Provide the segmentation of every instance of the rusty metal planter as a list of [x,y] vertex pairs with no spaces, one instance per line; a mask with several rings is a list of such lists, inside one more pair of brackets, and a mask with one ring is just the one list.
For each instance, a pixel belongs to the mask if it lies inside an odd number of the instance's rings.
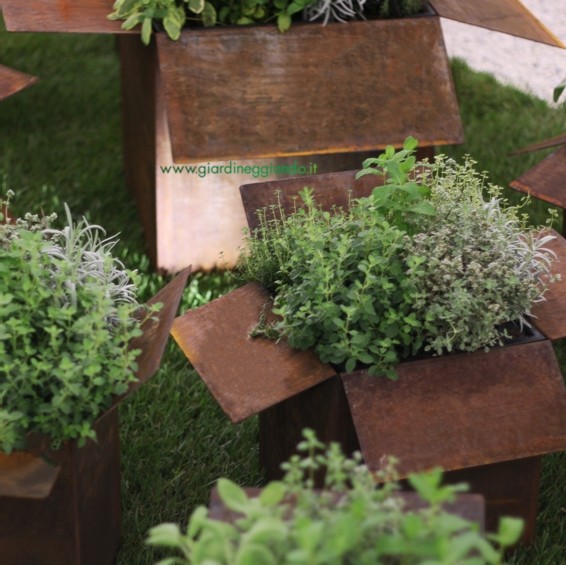
[[[562,280],[551,287],[546,302],[534,305],[535,323],[540,333],[537,341],[471,354],[462,354],[405,362],[398,365],[399,382],[368,376],[363,373],[338,375],[331,367],[313,360],[312,352],[291,350],[288,345],[249,337],[268,298],[264,289],[252,283],[195,311],[189,311],[174,322],[172,333],[225,412],[235,422],[257,413],[260,419],[260,456],[270,478],[280,476],[279,465],[291,455],[304,427],[312,427],[324,441],[339,441],[348,452],[360,448],[369,467],[378,471],[383,454],[399,457],[401,475],[437,466],[445,468],[447,481],[468,481],[487,501],[487,528],[493,530],[500,516],[511,514],[526,520],[523,542],[531,542],[534,536],[541,455],[566,449],[566,389],[549,340],[566,337],[566,318],[564,314],[566,276]],[[252,226],[255,210],[274,202],[278,189],[282,206],[292,212],[293,197],[303,186],[310,186],[324,207],[347,204],[350,189],[357,196],[369,193],[374,179],[354,181],[354,171],[242,186],[242,199]],[[566,240],[558,235],[551,245],[561,261],[554,264],[555,271],[566,273]]]
[[[121,36],[125,163],[127,183],[136,196],[152,261],[160,270],[173,271],[185,263],[204,270],[233,265],[245,223],[236,187],[250,180],[250,172],[218,172],[236,159],[241,167],[297,166],[309,172],[327,173],[357,168],[365,156],[389,144],[399,145],[409,133],[420,139],[423,147],[462,142],[463,134],[438,15],[389,21],[370,21],[327,25],[295,25],[283,36],[273,27],[230,28],[186,31],[176,44],[160,33],[149,51],[134,37]],[[428,4],[441,16],[560,46],[560,42],[515,0],[475,0],[466,4],[449,0],[433,0]],[[217,172],[201,177],[196,173],[164,173],[160,168],[177,162],[216,168]],[[268,176],[278,178],[296,173]]]
[[115,400],[111,408],[100,417],[94,425],[98,441],[89,440],[84,447],[79,448],[76,441],[65,442],[60,449],[53,451],[48,437],[30,434],[27,440],[27,451],[15,452],[9,455],[0,452],[0,562],[8,564],[51,565],[57,563],[73,565],[109,565],[114,562],[120,542],[120,457],[118,427],[118,403],[150,378],[158,368],[189,272],[187,268],[147,303],[162,302],[163,306],[154,319],[148,320],[142,325],[143,335],[134,340],[130,347],[143,350],[138,359],[137,380],[125,395]]

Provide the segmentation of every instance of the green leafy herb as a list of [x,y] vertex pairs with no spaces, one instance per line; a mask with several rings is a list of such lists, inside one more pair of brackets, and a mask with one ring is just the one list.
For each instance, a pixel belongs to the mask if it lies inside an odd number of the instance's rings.
[[[121,263],[112,257],[111,251],[116,242],[114,238],[105,238],[101,227],[87,224],[85,220],[74,225],[67,208],[68,225],[61,231],[49,228],[54,216],[41,218],[29,214],[14,224],[0,224],[0,448],[4,451],[25,447],[25,436],[30,431],[47,434],[56,448],[65,439],[80,439],[79,443],[95,436],[92,425],[97,417],[110,406],[113,397],[125,393],[129,383],[135,380],[136,358],[140,351],[129,349],[130,340],[140,334],[140,322],[133,316],[141,310],[135,298],[135,285]],[[0,208],[7,204],[0,200]]]
[[[218,493],[226,508],[238,514],[232,523],[221,522],[209,517],[207,508],[200,506],[193,513],[184,532],[174,523],[161,524],[150,531],[146,543],[176,550],[182,557],[167,558],[157,564],[223,565],[298,564],[329,565],[338,563],[368,565],[383,563],[394,565],[426,563],[476,565],[502,563],[504,549],[517,542],[522,530],[522,521],[505,517],[501,522],[498,533],[484,538],[479,532],[478,525],[444,511],[444,504],[453,501],[457,493],[467,488],[463,485],[445,486],[441,484],[442,474],[440,469],[410,476],[408,480],[425,503],[422,509],[409,511],[404,509],[402,498],[398,496],[393,463],[376,476],[363,464],[359,453],[346,459],[337,443],[326,447],[319,442],[312,431],[306,430],[304,439],[298,447],[303,456],[295,455],[284,466],[286,474],[282,482],[271,482],[256,496],[248,496],[243,489],[227,479],[218,480]],[[313,475],[325,471],[325,489],[321,491],[315,489]],[[377,487],[376,481],[388,481]]]

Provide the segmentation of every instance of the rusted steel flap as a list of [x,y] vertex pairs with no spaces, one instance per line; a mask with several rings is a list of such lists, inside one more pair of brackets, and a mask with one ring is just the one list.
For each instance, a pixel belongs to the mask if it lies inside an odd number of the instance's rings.
[[557,260],[553,263],[552,272],[560,275],[560,280],[551,285],[545,295],[545,300],[534,305],[531,312],[534,316],[533,323],[548,339],[557,340],[566,337],[566,241],[563,236],[552,230],[555,239],[546,245],[547,248],[555,252],[557,256]]
[[257,284],[249,284],[197,309],[189,311],[175,320],[172,331],[173,336],[225,412],[233,422],[238,422],[323,381],[336,374],[333,369],[319,361],[316,355],[310,351],[293,350],[284,341],[278,342],[262,338],[250,338],[250,331],[256,326],[265,307],[269,307],[270,297],[267,291]]
[[144,335],[132,340],[131,349],[141,349],[141,353],[137,359],[138,369],[136,373],[138,381],[131,384],[126,396],[130,394],[146,382],[158,369],[165,349],[171,328],[176,315],[181,297],[186,285],[187,280],[192,268],[188,267],[178,275],[146,303],[150,305],[158,303],[163,303],[162,308],[151,318],[145,321],[141,328]]
[[341,172],[315,175],[241,185],[240,192],[249,228],[253,229],[257,227],[258,221],[257,211],[263,208],[280,205],[286,215],[292,214],[301,203],[299,193],[306,187],[313,189],[317,203],[325,210],[330,210],[334,208],[347,208],[351,198],[357,198],[369,195],[374,187],[382,184],[383,180],[380,176],[368,175],[358,180],[355,180],[356,171]]
[[540,150],[545,149],[551,148],[566,144],[566,132],[557,136],[552,137],[547,139],[521,148],[511,152],[511,155],[533,152]]
[[8,455],[0,452],[0,497],[8,497],[38,499],[46,498],[50,493],[60,472],[60,467],[49,463],[40,457],[24,452],[18,452]]
[[283,35],[273,26],[232,27],[185,31],[177,43],[159,33],[157,40],[161,77],[164,86],[173,157],[176,162],[205,161],[375,150],[389,144],[401,143],[410,134],[427,146],[462,142],[463,135],[457,102],[438,17],[433,16],[395,20],[360,21],[327,25],[297,24]]
[[560,148],[516,179],[510,183],[511,187],[517,190],[531,195],[536,198],[546,201],[562,208],[566,208],[566,146]]
[[392,455],[400,459],[399,470],[402,475],[439,466],[447,471],[527,457],[566,449],[566,390],[550,341],[543,341],[494,349],[487,353],[461,354],[403,363],[398,366],[399,381],[370,377],[364,371],[342,376],[365,461],[373,471],[380,469],[385,455]]
[[106,18],[113,10],[113,0],[3,0],[0,4],[7,31],[48,32],[110,33],[139,33],[139,29],[127,32],[121,29],[122,21],[111,21]]
[[522,3],[516,0],[429,0],[429,3],[440,16],[487,29],[501,32],[553,46],[565,48],[564,44],[529,11],[525,7]]
[[37,82],[38,78],[15,70],[2,65],[0,65],[0,101]]

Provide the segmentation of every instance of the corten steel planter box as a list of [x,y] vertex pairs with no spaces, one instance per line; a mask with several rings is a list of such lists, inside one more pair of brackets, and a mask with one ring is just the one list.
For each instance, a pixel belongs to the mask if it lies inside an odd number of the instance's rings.
[[158,269],[173,272],[190,263],[196,269],[233,266],[245,222],[237,188],[250,180],[250,172],[200,175],[196,172],[166,173],[161,170],[177,162],[220,167],[236,158],[239,166],[295,165],[319,173],[357,168],[365,157],[388,144],[400,144],[409,133],[420,139],[423,147],[462,142],[463,135],[438,15],[557,46],[563,45],[516,0],[430,0],[433,15],[402,20],[351,22],[345,25],[296,24],[284,36],[273,26],[202,29],[188,29],[175,44],[160,33],[149,48],[143,46],[136,34],[122,34],[119,23],[106,20],[113,0],[32,0],[3,0],[2,6],[8,30],[29,31],[120,32],[125,169],[127,183],[137,201],[150,257]]
[[[166,173],[160,168],[174,163],[218,167],[231,164],[265,166],[297,163],[308,171],[321,173],[346,170],[359,166],[363,158],[389,144],[400,145],[408,134],[416,136],[424,148],[463,141],[459,112],[437,14],[400,20],[353,22],[327,25],[296,24],[283,36],[273,26],[203,29],[184,31],[179,42],[172,42],[160,33],[149,50],[133,37],[120,37],[126,179],[137,200],[152,261],[161,270],[172,271],[189,262],[197,269],[233,266],[245,222],[236,187],[250,180],[250,174],[219,173],[199,177],[196,172]],[[439,15],[557,45],[562,45],[514,0],[468,2],[466,8],[456,2],[434,0],[431,5]],[[317,171],[308,170],[312,163],[318,166]]]
[[49,438],[33,434],[28,435],[27,450],[7,455],[0,452],[0,561],[5,564],[48,565],[56,564],[83,565],[104,565],[114,563],[121,537],[120,486],[120,457],[118,427],[118,403],[150,378],[158,368],[189,272],[188,269],[181,273],[147,303],[163,302],[163,307],[156,315],[157,320],[148,320],[142,327],[144,334],[133,341],[132,347],[141,349],[136,375],[138,379],[124,396],[116,399],[111,408],[98,419],[94,427],[97,434],[97,441],[88,440],[84,447],[79,448],[76,441],[66,441],[58,451],[51,450]]
[[[398,365],[399,382],[369,376],[363,372],[339,374],[331,367],[320,362],[313,352],[293,350],[283,341],[279,343],[248,337],[270,297],[265,289],[252,283],[175,320],[172,334],[233,423],[258,413],[260,420],[260,457],[270,479],[280,477],[279,465],[292,454],[304,427],[314,428],[323,441],[339,441],[348,453],[359,448],[371,469],[378,471],[384,454],[399,457],[401,475],[441,465],[449,482],[469,481],[473,490],[486,498],[486,529],[494,530],[501,515],[521,516],[527,522],[522,541],[531,542],[534,536],[541,455],[566,449],[566,390],[550,341],[566,337],[566,281],[564,277],[547,292],[547,300],[532,308],[539,333],[527,342],[485,352],[452,355],[405,362]],[[357,197],[368,193],[376,181],[368,176],[354,182],[354,171],[244,186],[241,191],[248,218],[254,218],[254,210],[274,202],[276,190],[280,190],[282,207],[292,210],[293,196],[305,186],[314,188],[317,199],[326,208],[347,203],[350,188]],[[560,235],[550,245],[561,260],[554,269],[566,273],[566,241]]]

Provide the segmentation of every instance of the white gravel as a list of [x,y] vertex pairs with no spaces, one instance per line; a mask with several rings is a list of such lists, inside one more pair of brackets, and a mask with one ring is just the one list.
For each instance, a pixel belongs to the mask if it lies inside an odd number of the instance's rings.
[[[491,73],[502,83],[511,84],[551,103],[553,88],[566,79],[566,50],[545,45],[503,34],[448,20],[442,19],[442,27],[449,56],[463,58],[473,69]],[[566,45],[566,0],[522,0],[523,4],[557,37]]]

